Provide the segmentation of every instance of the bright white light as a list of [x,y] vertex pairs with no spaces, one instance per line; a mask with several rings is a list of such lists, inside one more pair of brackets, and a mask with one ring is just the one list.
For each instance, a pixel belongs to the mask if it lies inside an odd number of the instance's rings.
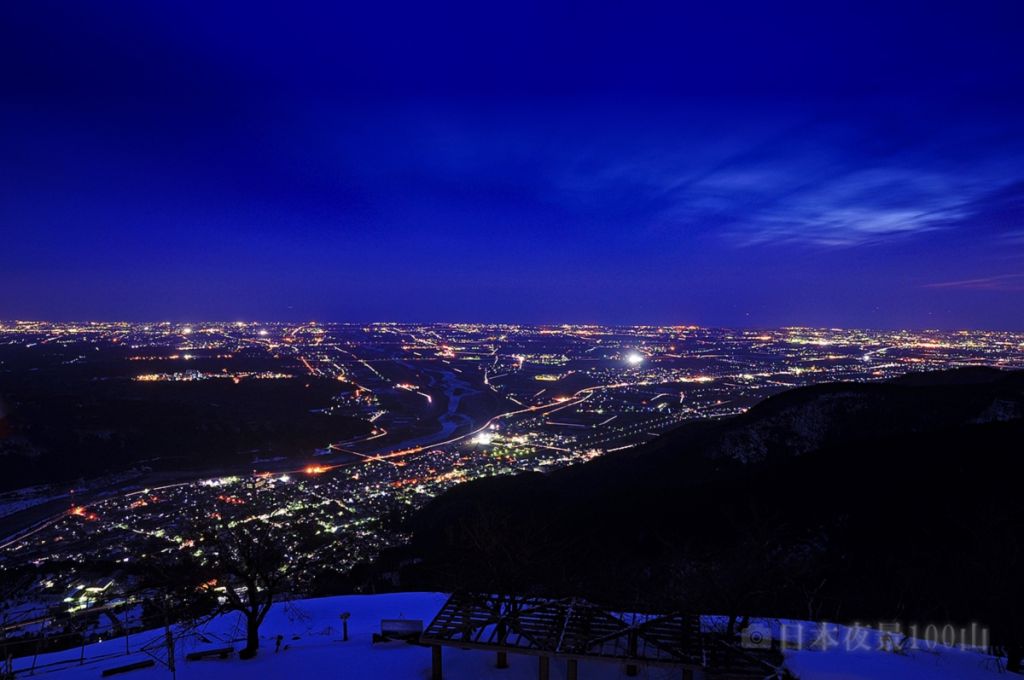
[[282,474],[280,478],[279,479],[280,482],[286,483],[290,481],[290,477],[286,474]]
[[262,329],[257,333],[261,336],[266,336],[268,335],[268,331],[264,329]]
[[631,352],[626,355],[626,359],[627,363],[633,366],[638,366],[644,361],[645,357],[638,352]]
[[190,327],[186,327],[182,329],[182,334],[185,335],[191,334],[194,330]]
[[473,443],[480,445],[490,445],[493,440],[493,435],[488,432],[481,432],[474,437]]

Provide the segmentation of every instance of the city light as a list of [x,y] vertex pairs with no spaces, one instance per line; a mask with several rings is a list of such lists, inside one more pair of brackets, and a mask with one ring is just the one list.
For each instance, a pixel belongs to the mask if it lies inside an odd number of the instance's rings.
[[[279,409],[298,397],[300,416],[315,426],[355,428],[310,450],[290,441],[243,452],[250,473],[182,481],[150,490],[152,477],[136,471],[115,485],[138,490],[96,497],[87,480],[76,484],[75,501],[57,520],[9,543],[5,558],[35,563],[40,570],[59,563],[61,572],[30,588],[29,596],[45,603],[88,581],[87,562],[139,565],[154,545],[203,555],[204,544],[188,534],[193,521],[272,522],[293,532],[344,536],[321,546],[315,556],[320,569],[341,573],[406,540],[403,534],[380,518],[411,513],[454,486],[475,480],[526,471],[552,471],[642,444],[687,421],[733,417],[766,397],[793,387],[829,382],[886,380],[913,371],[968,365],[1024,366],[1024,338],[1018,334],[973,331],[967,334],[791,328],[772,333],[711,329],[503,326],[428,324],[323,325],[282,328],[197,325],[188,341],[172,326],[46,324],[32,322],[0,327],[1,339],[31,351],[60,352],[63,345],[77,372],[91,369],[104,378],[110,365],[102,352],[92,366],[79,360],[83,341],[102,349],[118,341],[132,347],[120,379],[125,387],[151,393],[163,384],[184,394],[225,389],[218,402],[251,387],[261,404],[264,390],[289,389]],[[164,363],[188,353],[197,369],[175,370]],[[223,470],[223,460],[210,460],[208,470]],[[49,499],[43,487],[32,503]],[[438,347],[455,356],[436,356]]]

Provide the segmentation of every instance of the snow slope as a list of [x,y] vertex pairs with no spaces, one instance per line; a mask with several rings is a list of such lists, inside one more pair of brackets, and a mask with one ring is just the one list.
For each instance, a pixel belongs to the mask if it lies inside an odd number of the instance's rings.
[[[430,676],[430,649],[403,643],[371,644],[371,635],[379,629],[381,618],[421,619],[426,626],[447,598],[443,593],[404,593],[367,596],[342,596],[275,605],[263,626],[263,645],[256,660],[216,659],[186,662],[183,655],[199,649],[222,647],[243,635],[238,614],[220,616],[197,633],[183,639],[177,651],[177,678],[184,680],[251,680],[255,678],[280,678],[286,680],[314,678],[427,680]],[[940,653],[919,650],[903,655],[874,651],[852,653],[839,650],[788,652],[787,666],[803,680],[995,680],[999,677],[997,661],[982,654],[945,649]],[[128,655],[123,637],[88,646],[81,664],[82,650],[76,649],[38,657],[33,675],[60,680],[97,679],[103,669],[151,658],[141,649],[149,644],[159,656],[163,630],[131,636]],[[537,661],[534,657],[509,655],[510,669],[495,670],[493,653],[444,648],[444,678],[451,680],[532,680],[537,677]],[[608,680],[626,677],[623,665],[612,663],[582,663],[579,676],[583,680]],[[165,666],[159,665],[117,676],[130,680],[165,679],[171,677]],[[642,668],[639,677],[653,680],[678,679],[679,671]],[[340,613],[349,612],[350,641],[341,643]],[[34,659],[25,658],[14,661],[20,677],[27,677]],[[551,680],[562,680],[565,676],[564,662],[551,661]],[[285,637],[281,652],[275,653],[275,637],[280,634]]]

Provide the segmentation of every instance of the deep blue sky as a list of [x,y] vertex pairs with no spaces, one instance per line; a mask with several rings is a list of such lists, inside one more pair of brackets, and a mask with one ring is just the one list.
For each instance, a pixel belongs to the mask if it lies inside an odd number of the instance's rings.
[[16,0],[0,7],[0,318],[429,320],[688,323],[754,326],[794,324],[885,327],[1024,328],[1024,2],[674,2],[664,7],[632,2],[323,3],[52,2]]

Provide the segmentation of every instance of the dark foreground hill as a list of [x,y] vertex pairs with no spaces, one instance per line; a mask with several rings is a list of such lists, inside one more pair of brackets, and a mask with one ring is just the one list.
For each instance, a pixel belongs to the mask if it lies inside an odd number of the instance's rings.
[[771,398],[739,417],[684,426],[643,447],[547,475],[529,474],[466,484],[439,498],[417,517],[413,549],[423,561],[406,576],[426,586],[585,596],[653,608],[679,608],[732,614],[831,620],[965,625],[979,621],[1018,664],[1024,638],[1024,588],[1021,584],[1024,518],[1019,460],[1024,440],[1024,373],[969,370],[909,377],[884,384],[832,384],[799,389]]

